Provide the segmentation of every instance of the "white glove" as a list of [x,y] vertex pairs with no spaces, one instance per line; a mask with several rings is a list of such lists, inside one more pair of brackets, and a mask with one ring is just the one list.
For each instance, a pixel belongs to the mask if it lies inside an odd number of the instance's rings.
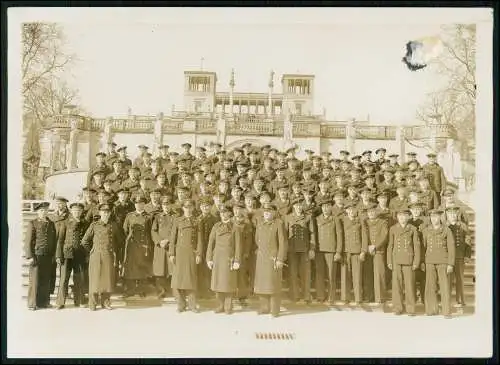
[[214,269],[213,268],[213,264],[214,265],[213,261],[207,261],[207,265],[210,270]]
[[239,262],[234,262],[232,266],[232,270],[237,270],[241,267],[240,266]]

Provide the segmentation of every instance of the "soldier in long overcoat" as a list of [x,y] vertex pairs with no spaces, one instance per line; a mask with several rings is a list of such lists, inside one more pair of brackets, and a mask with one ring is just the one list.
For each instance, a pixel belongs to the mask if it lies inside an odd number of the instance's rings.
[[465,263],[471,256],[471,247],[470,243],[471,239],[467,225],[459,220],[460,208],[456,206],[454,207],[450,207],[446,209],[446,221],[448,226],[452,232],[455,244],[455,259],[454,272],[452,276],[455,281],[456,300],[458,307],[463,307],[465,304],[464,289],[464,273]]
[[272,205],[268,205],[263,208],[263,218],[257,222],[255,236],[255,240],[257,248],[256,253],[256,263],[254,283],[254,293],[260,297],[260,307],[258,313],[263,314],[269,313],[269,307],[273,316],[278,316],[280,311],[281,297],[282,270],[287,256],[287,247],[288,245],[286,231],[283,221],[277,217],[276,207]]
[[[118,199],[115,203],[113,207],[112,217],[115,221],[122,232],[122,236],[124,236],[123,230],[123,226],[125,219],[127,215],[135,210],[135,205],[130,199],[130,194],[128,190],[124,188],[120,188],[117,192]],[[115,270],[115,284],[121,283],[121,268],[123,264],[125,242],[119,242],[119,245],[117,249],[117,260]]]
[[193,214],[195,206],[193,200],[185,200],[182,206],[183,212],[183,216],[176,218],[173,225],[171,235],[169,247],[169,260],[173,263],[172,288],[176,293],[177,299],[177,311],[182,312],[186,310],[186,304],[192,312],[199,312],[197,301],[197,267],[202,261],[201,255],[202,251],[201,242],[198,238],[198,234],[199,227],[197,219]]
[[64,308],[68,290],[69,279],[73,274],[73,298],[76,308],[82,303],[85,294],[83,286],[85,281],[84,275],[88,273],[84,270],[87,262],[87,254],[81,245],[81,241],[89,225],[82,216],[84,207],[82,203],[72,203],[70,206],[71,215],[64,223],[61,227],[57,243],[56,256],[56,262],[61,268],[61,272],[57,300],[58,309]]
[[386,254],[389,235],[389,228],[387,220],[379,217],[379,212],[378,205],[374,203],[367,209],[367,218],[364,222],[366,228],[368,251],[373,263],[372,270],[364,275],[364,286],[363,290],[368,292],[367,296],[369,300],[374,299],[375,303],[382,304],[386,299]]
[[171,198],[165,195],[162,199],[162,212],[158,214],[153,218],[151,235],[154,243],[153,268],[153,274],[155,278],[155,282],[158,298],[163,298],[167,295],[168,281],[172,274],[172,265],[168,259],[168,247],[174,220],[176,216],[170,205]]
[[56,230],[54,222],[47,218],[48,208],[50,204],[47,202],[36,204],[35,209],[38,215],[36,219],[30,222],[27,231],[25,250],[24,256],[28,261],[29,265],[28,309],[32,310],[50,307],[50,290],[52,270],[56,247]]
[[206,256],[207,265],[211,272],[211,290],[216,293],[216,297],[218,304],[215,312],[220,313],[224,311],[228,314],[232,313],[232,299],[236,292],[237,286],[237,271],[240,267],[241,253],[241,237],[236,229],[234,229],[234,224],[231,219],[232,211],[226,207],[221,212],[221,221],[216,223],[212,229],[209,238]]
[[151,237],[151,232],[152,218],[144,209],[146,201],[142,196],[135,197],[135,211],[128,214],[125,219],[123,227],[124,234],[126,238],[125,243],[123,263],[123,274],[126,284],[126,291],[125,296],[137,294],[142,297],[145,297],[147,281],[152,275],[152,270],[153,252],[154,246]]
[[317,257],[315,258],[317,272],[316,281],[317,301],[325,301],[325,277],[324,273],[327,272],[328,284],[328,301],[330,305],[334,305],[336,299],[337,279],[338,267],[342,258],[344,237],[342,225],[339,219],[332,214],[332,201],[326,197],[322,200],[318,200],[317,203],[321,207],[322,213],[316,217],[317,236],[318,244],[318,250]]
[[241,305],[246,306],[246,300],[251,291],[251,282],[252,274],[250,269],[252,264],[255,265],[252,252],[255,250],[254,239],[255,238],[254,227],[250,218],[249,218],[244,203],[233,207],[234,219],[233,217],[234,225],[234,229],[237,231],[240,238],[241,252],[240,263],[240,267],[237,273],[238,278],[237,289],[237,296]]
[[394,314],[399,315],[403,313],[403,295],[404,295],[406,311],[410,316],[415,316],[415,272],[419,267],[421,260],[421,245],[419,237],[418,229],[409,223],[411,213],[408,209],[404,208],[397,212],[397,217],[398,222],[389,229],[389,240],[387,252],[387,263],[390,270],[392,270],[392,301]]
[[430,185],[432,190],[436,191],[438,198],[438,204],[442,203],[441,202],[441,197],[446,187],[446,183],[447,181],[444,172],[443,168],[437,163],[437,155],[434,153],[428,153],[427,156],[429,160],[423,167],[424,172],[429,178]]
[[425,256],[426,285],[425,306],[426,315],[434,315],[438,313],[438,297],[437,299],[438,285],[441,299],[442,314],[447,318],[451,318],[451,303],[450,296],[451,292],[450,283],[450,276],[453,272],[455,261],[455,255],[456,249],[453,234],[450,228],[441,222],[443,211],[436,209],[429,212],[431,224],[427,225],[422,232],[422,239]]
[[[212,205],[212,199],[208,197],[200,199],[200,206],[201,214],[198,218],[198,226],[199,224],[198,236],[199,244],[201,248],[201,255],[202,259],[206,259],[206,250],[208,246],[210,233],[213,227],[220,219],[218,215],[216,216],[211,213]],[[201,264],[197,266],[197,296],[200,298],[206,298],[210,296],[210,290],[211,274],[206,264]]]
[[99,208],[100,214],[100,220],[96,222],[91,223],[82,240],[82,245],[89,253],[89,310],[96,310],[96,306],[100,298],[100,303],[103,308],[112,309],[110,299],[110,295],[114,288],[116,254],[119,243],[123,241],[122,232],[114,221],[110,219],[111,213],[111,208],[109,204],[101,204]]
[[[55,197],[56,207],[56,211],[49,218],[54,222],[56,230],[56,243],[59,239],[62,228],[69,217],[69,211],[67,207],[68,200],[63,197]],[[53,294],[55,290],[57,274],[57,264],[54,255],[53,265],[52,263],[51,272],[50,293]]]

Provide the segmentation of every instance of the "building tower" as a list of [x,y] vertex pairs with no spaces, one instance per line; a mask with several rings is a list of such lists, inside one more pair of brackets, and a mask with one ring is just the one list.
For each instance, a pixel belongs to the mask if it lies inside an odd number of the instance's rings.
[[216,87],[217,77],[215,72],[201,71],[185,71],[184,74],[185,78],[184,101],[185,110],[190,113],[203,113],[214,112],[216,96]]
[[312,116],[314,109],[314,75],[296,74],[284,74],[281,81],[282,85],[283,103],[282,113],[286,114],[287,109],[291,115],[295,115]]

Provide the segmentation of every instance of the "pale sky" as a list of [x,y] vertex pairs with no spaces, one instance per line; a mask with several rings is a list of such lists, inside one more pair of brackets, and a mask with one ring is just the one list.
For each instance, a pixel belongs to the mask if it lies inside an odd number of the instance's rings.
[[435,75],[428,70],[411,73],[401,61],[407,41],[439,34],[439,25],[386,25],[312,24],[242,25],[222,23],[205,25],[137,22],[97,23],[84,23],[64,23],[69,47],[81,59],[73,68],[72,83],[80,89],[82,105],[95,117],[126,115],[129,106],[134,114],[155,115],[159,110],[168,115],[174,103],[177,110],[183,110],[183,70],[200,70],[200,59],[204,57],[204,70],[216,72],[218,77],[217,91],[227,91],[231,68],[235,69],[236,91],[266,92],[270,69],[275,71],[275,91],[281,92],[280,76],[284,73],[306,73],[315,75],[315,112],[320,115],[324,106],[329,119],[344,120],[352,117],[365,121],[368,115],[373,124],[416,124],[415,109],[424,99],[426,93],[436,89]]

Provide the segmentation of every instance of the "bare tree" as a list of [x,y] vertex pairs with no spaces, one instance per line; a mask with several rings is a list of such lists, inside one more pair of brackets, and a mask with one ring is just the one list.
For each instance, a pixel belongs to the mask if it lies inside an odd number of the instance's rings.
[[457,24],[449,26],[443,26],[441,37],[443,44],[443,53],[429,65],[429,70],[436,73],[436,77],[443,78],[445,86],[441,89],[429,94],[427,101],[417,110],[417,118],[428,124],[437,122],[453,125],[457,131],[457,137],[467,149],[475,145],[475,110],[476,88],[476,64],[475,60],[476,44],[476,29],[474,24]]
[[24,101],[23,131],[25,138],[25,144],[23,148],[23,161],[25,182],[28,192],[36,179],[36,175],[40,154],[39,142],[41,129],[45,126],[49,117],[56,114],[60,114],[66,105],[78,103],[78,91],[70,87],[64,79],[64,74],[75,60],[74,55],[68,54],[65,48],[65,39],[62,26],[56,23],[24,23],[22,27],[22,58],[21,62],[22,84],[22,90]]

